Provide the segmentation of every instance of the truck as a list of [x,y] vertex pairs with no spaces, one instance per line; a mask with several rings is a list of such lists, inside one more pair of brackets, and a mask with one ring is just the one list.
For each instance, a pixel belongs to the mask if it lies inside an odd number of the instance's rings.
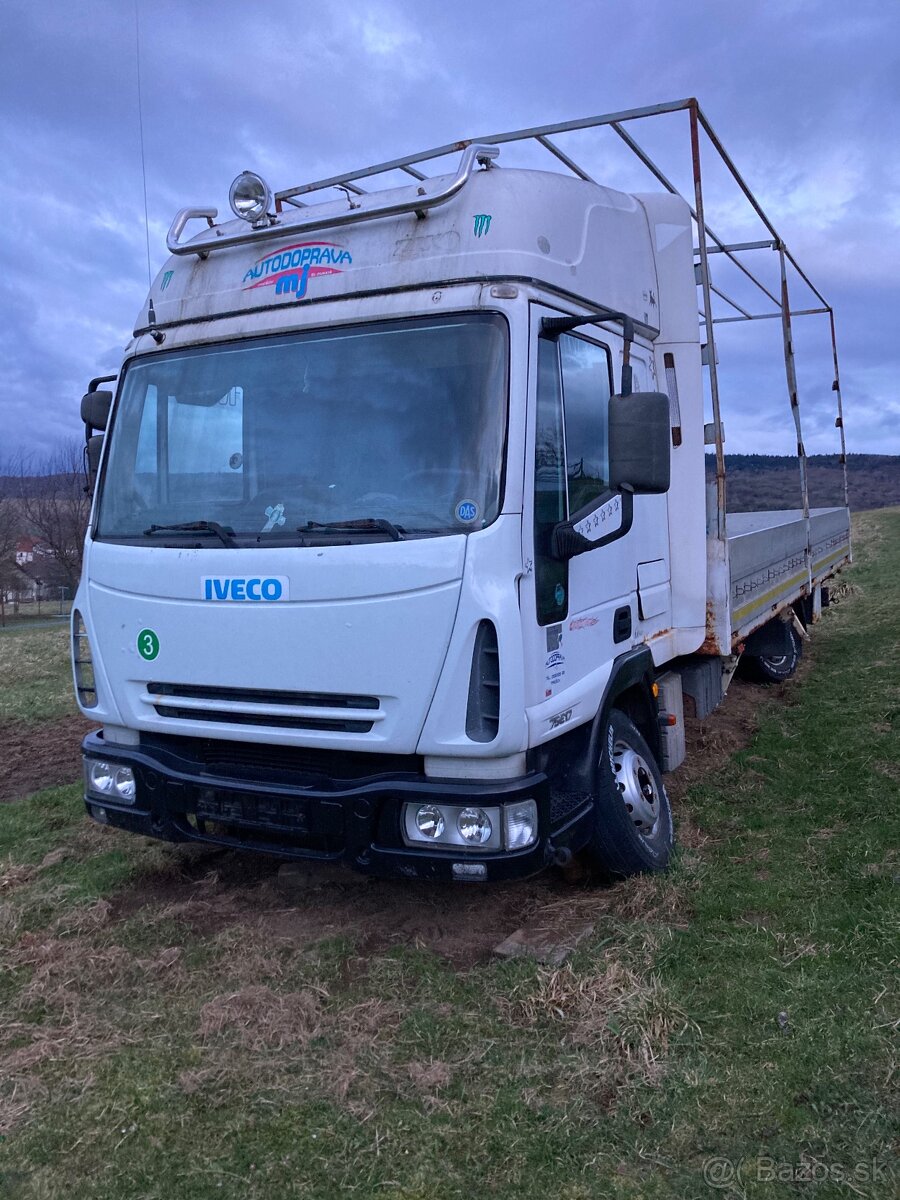
[[[789,677],[837,570],[851,559],[848,506],[809,507],[791,320],[801,312],[829,319],[842,460],[846,462],[833,311],[784,245],[694,99],[455,143],[278,192],[249,170],[230,186],[231,220],[206,207],[179,211],[166,239],[171,256],[152,284],[117,376],[93,379],[81,407],[94,500],[71,628],[75,687],[80,709],[100,727],[83,739],[85,809],[93,820],[146,836],[339,863],[384,877],[473,882],[523,877],[581,855],[615,877],[665,869],[673,852],[673,819],[663,777],[685,758],[684,715],[712,712],[742,662],[766,680]],[[728,514],[715,330],[722,321],[772,318],[781,322],[789,417],[796,431],[801,504],[790,511]],[[712,149],[765,228],[759,242],[727,242],[705,222],[700,146]],[[616,135],[654,177],[652,190],[631,194],[599,184],[556,138],[567,134]],[[630,133],[640,121],[678,114],[689,125],[693,195],[683,196]],[[713,256],[766,293],[765,312],[754,313],[712,281]],[[780,266],[780,286],[769,287],[746,264],[754,250]],[[788,291],[797,274],[816,298],[800,309]],[[522,167],[503,162],[515,152],[531,156]]]

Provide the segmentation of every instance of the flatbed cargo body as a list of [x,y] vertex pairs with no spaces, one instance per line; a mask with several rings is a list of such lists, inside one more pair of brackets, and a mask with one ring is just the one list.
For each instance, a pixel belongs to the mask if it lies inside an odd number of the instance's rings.
[[801,510],[789,510],[730,513],[727,519],[730,584],[729,599],[732,636],[735,644],[772,619],[776,614],[822,585],[850,560],[850,513],[845,507],[811,509],[809,517],[810,566],[807,570],[807,523]]

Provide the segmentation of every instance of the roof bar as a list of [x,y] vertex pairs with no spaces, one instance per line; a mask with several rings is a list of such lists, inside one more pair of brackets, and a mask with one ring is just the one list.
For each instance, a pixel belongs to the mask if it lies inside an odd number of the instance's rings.
[[[714,324],[731,323],[744,320],[754,320],[777,319],[781,318],[781,311],[769,313],[757,314],[748,314],[743,317],[722,317],[714,318]],[[819,307],[806,309],[793,309],[790,313],[791,317],[829,313],[833,311],[828,307]]]
[[[714,253],[725,253],[731,255],[732,252],[766,248],[773,249],[777,248],[778,243],[773,240],[766,240],[751,242],[737,243],[729,245],[723,245],[716,238],[716,245],[711,247],[707,246],[707,254]],[[699,247],[695,247],[694,253],[699,255]]]
[[581,168],[548,138],[543,135],[538,135],[536,140],[553,154],[577,176],[586,182],[595,183],[595,180],[586,172]]
[[733,300],[721,290],[710,282],[710,290],[717,295],[734,309],[749,319],[751,315],[742,306]]
[[689,99],[677,101],[604,115],[563,122],[471,139],[466,139],[414,154],[391,160],[355,171],[348,172],[312,183],[280,191],[275,194],[275,200],[283,199],[343,183],[383,173],[417,163],[425,162],[464,150],[473,143],[499,145],[558,133],[578,130],[665,113],[684,110],[693,102]]

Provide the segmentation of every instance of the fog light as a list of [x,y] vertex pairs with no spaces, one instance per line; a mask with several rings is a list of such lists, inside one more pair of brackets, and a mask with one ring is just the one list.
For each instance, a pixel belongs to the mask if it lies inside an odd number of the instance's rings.
[[506,838],[506,849],[511,850],[522,849],[531,845],[537,840],[538,830],[538,819],[537,806],[534,800],[529,799],[518,803],[507,806],[505,810]]
[[267,214],[271,204],[271,192],[264,180],[253,172],[245,171],[233,181],[229,194],[229,203],[235,215],[255,225],[266,223]]
[[114,780],[114,790],[117,797],[125,803],[134,803],[136,792],[136,784],[133,770],[125,765],[115,769]]
[[490,839],[492,831],[492,824],[487,814],[481,808],[466,808],[460,814],[457,821],[457,826],[459,833],[465,842],[475,845],[482,845]]
[[90,790],[103,794],[112,794],[114,786],[113,770],[108,762],[91,759],[87,763],[88,786]]
[[439,838],[443,832],[445,827],[444,817],[439,808],[432,805],[425,805],[418,809],[415,819],[417,829],[424,836],[430,838]]

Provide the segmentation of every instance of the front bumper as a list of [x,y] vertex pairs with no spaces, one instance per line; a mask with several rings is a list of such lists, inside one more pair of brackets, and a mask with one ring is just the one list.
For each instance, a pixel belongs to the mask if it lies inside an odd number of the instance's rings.
[[[393,771],[344,780],[298,770],[256,768],[213,773],[190,752],[191,740],[173,737],[134,747],[106,743],[100,731],[84,737],[83,754],[132,768],[136,775],[136,800],[132,806],[86,792],[85,805],[91,818],[142,835],[175,842],[201,842],[295,859],[341,862],[357,870],[375,875],[449,881],[460,878],[459,864],[483,864],[480,881],[520,878],[535,874],[554,861],[565,846],[575,851],[587,841],[589,814],[583,809],[553,823],[547,777],[538,770],[508,781],[435,780],[410,771]],[[476,852],[457,847],[406,846],[401,835],[402,803],[412,801],[501,807],[527,798],[536,800],[539,819],[537,843],[525,850]]]

